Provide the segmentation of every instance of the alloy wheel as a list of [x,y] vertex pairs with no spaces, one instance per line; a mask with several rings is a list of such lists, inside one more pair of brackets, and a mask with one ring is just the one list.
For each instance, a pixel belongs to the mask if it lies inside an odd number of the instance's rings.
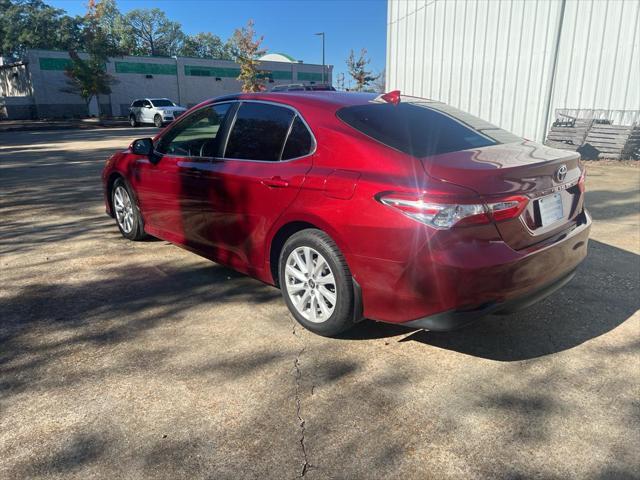
[[316,250],[310,247],[303,246],[297,248],[291,252],[286,261],[285,274],[286,287],[289,298],[296,309],[306,320],[316,323],[322,323],[329,319],[335,310],[337,297],[336,282],[332,271],[326,259]]
[[128,192],[123,186],[118,185],[114,191],[113,200],[114,208],[118,224],[123,231],[128,234],[132,231],[134,224],[134,215],[132,202]]

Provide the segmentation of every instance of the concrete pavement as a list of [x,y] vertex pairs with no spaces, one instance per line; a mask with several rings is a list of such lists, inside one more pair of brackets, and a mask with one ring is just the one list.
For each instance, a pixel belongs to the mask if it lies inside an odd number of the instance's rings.
[[640,469],[640,301],[640,171],[639,167],[590,164],[587,180],[589,206],[595,220],[589,256],[570,285],[529,310],[508,317],[492,316],[460,332],[440,334],[366,322],[339,340],[313,336],[294,323],[276,290],[162,241],[128,242],[121,237],[113,221],[104,214],[99,176],[105,157],[137,137],[154,134],[155,129],[139,129],[0,133],[0,478],[338,478],[636,478]]

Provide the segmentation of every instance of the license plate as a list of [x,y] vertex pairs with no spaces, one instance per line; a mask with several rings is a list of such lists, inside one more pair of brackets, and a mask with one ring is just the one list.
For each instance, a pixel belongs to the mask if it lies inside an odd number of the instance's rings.
[[561,193],[557,193],[543,197],[537,200],[540,212],[542,227],[547,226],[556,222],[564,217]]

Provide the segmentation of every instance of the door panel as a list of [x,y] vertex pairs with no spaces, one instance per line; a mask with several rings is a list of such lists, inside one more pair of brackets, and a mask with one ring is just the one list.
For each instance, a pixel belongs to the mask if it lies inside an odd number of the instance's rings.
[[208,225],[205,237],[210,240],[211,250],[216,259],[241,271],[253,274],[264,267],[265,239],[271,227],[295,199],[312,164],[311,154],[315,144],[309,130],[294,110],[280,105],[247,101],[240,104],[235,115],[232,129],[229,133],[223,158],[212,161],[209,197]]
[[138,197],[145,224],[145,229],[150,233],[172,241],[180,242],[181,238],[179,234],[182,230],[180,210],[180,194],[182,189],[179,174],[178,158],[164,156],[155,166],[145,157],[140,157],[133,163],[134,169],[133,173],[130,177]]
[[193,112],[167,131],[156,143],[156,148],[161,158],[156,165],[151,164],[148,159],[142,158],[136,162],[137,189],[141,192],[141,204],[144,204],[144,212],[146,225],[150,231],[168,240],[201,250],[207,246],[203,239],[206,229],[207,212],[210,207],[208,200],[211,180],[211,159],[219,153],[219,141],[225,129],[227,114],[232,104],[227,103],[213,106],[207,106]]
[[264,263],[265,239],[271,227],[296,197],[312,164],[312,157],[307,157],[287,162],[270,162],[227,160],[216,160],[210,166],[208,201],[211,208],[207,213],[208,217],[207,226],[202,236],[207,242],[212,256],[221,262],[248,273],[261,269]]
[[151,104],[150,102],[145,100],[141,109],[141,116],[142,122],[149,123],[153,121],[151,114],[152,109],[150,108]]

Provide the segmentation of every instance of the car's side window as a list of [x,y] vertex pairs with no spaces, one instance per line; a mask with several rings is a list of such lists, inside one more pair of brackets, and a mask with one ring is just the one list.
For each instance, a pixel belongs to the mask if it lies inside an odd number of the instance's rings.
[[158,152],[169,155],[181,156],[214,157],[218,156],[222,130],[227,113],[231,107],[230,103],[203,107],[192,113],[164,135],[156,148]]
[[137,108],[142,106],[142,102],[143,101],[137,100],[133,102],[132,107]]
[[301,157],[309,154],[313,147],[313,139],[307,127],[297,114],[294,120],[282,154],[282,160],[284,160]]
[[238,110],[234,124],[229,136],[225,153],[225,158],[270,161],[276,161],[280,160],[282,150],[294,113],[291,109],[263,103],[243,102]]
[[142,106],[145,107],[149,106],[150,108],[151,104],[150,101],[146,100],[144,100]]

